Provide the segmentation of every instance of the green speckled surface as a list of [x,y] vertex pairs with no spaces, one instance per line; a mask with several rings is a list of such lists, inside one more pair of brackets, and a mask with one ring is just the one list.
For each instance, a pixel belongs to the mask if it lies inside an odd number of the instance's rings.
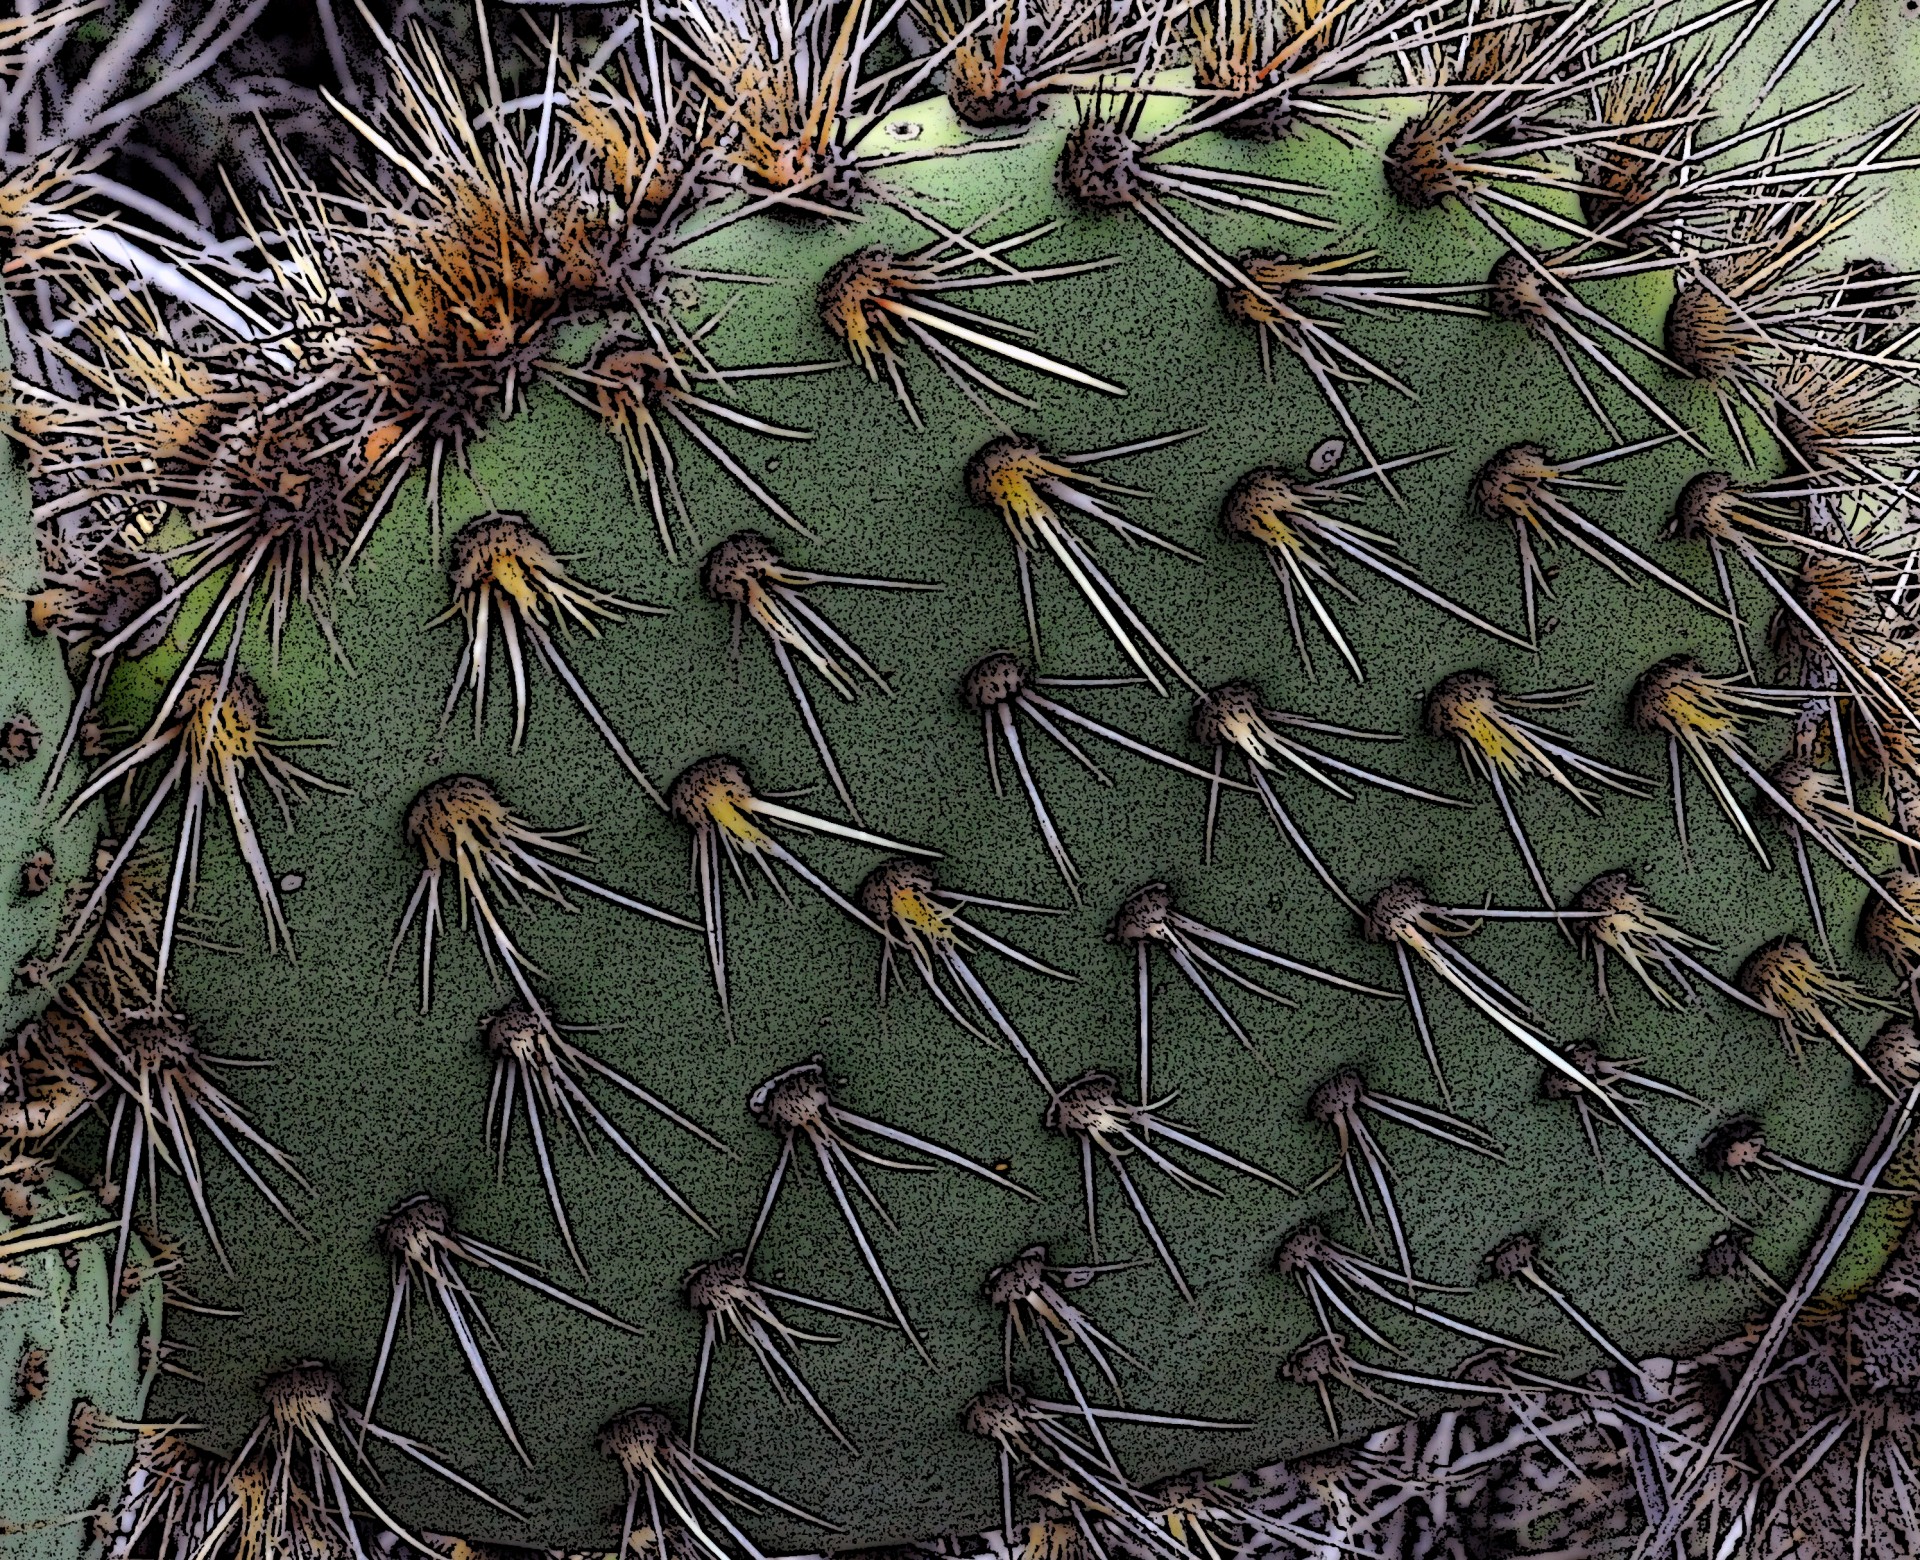
[[[0,1032],[9,1037],[18,1024],[45,1006],[46,988],[21,982],[15,974],[23,961],[52,954],[67,889],[88,871],[99,824],[99,807],[91,806],[64,825],[58,815],[81,781],[78,768],[72,768],[52,797],[41,803],[47,770],[72,707],[73,694],[58,643],[28,630],[28,599],[41,585],[42,565],[33,529],[27,481],[10,440],[0,450],[0,724],[21,713],[32,719],[43,735],[37,757],[14,769],[0,768],[0,984]],[[20,867],[42,848],[54,855],[53,884],[37,897],[21,893]],[[11,386],[11,356],[0,341],[0,386]]]
[[[135,1300],[112,1308],[108,1303],[113,1243],[110,1233],[67,1247],[50,1247],[20,1256],[21,1281],[39,1291],[39,1297],[0,1299],[0,1552],[9,1560],[71,1560],[95,1548],[88,1518],[111,1507],[121,1488],[133,1451],[133,1432],[110,1429],[82,1454],[73,1451],[68,1431],[74,1407],[83,1400],[116,1420],[138,1424],[153,1377],[143,1356],[142,1337],[160,1334],[160,1285],[151,1282]],[[83,1228],[108,1219],[105,1209],[71,1177],[55,1171],[48,1180],[36,1220],[77,1212]],[[16,1370],[29,1350],[45,1351],[46,1388],[38,1400],[26,1400],[16,1388]],[[0,1234],[32,1234],[31,1224],[12,1224],[0,1215]],[[131,1259],[143,1260],[143,1248],[135,1241]]]
[[[726,1138],[740,1158],[727,1162],[634,1111],[618,1114],[722,1232],[710,1241],[610,1155],[556,1147],[595,1300],[643,1329],[631,1338],[482,1277],[498,1376],[537,1467],[516,1465],[438,1318],[420,1308],[398,1349],[379,1417],[433,1444],[532,1519],[515,1529],[414,1470],[383,1465],[395,1505],[426,1526],[506,1539],[604,1543],[621,1490],[590,1438],[611,1412],[644,1401],[685,1413],[699,1334],[676,1289],[687,1265],[742,1244],[777,1147],[743,1109],[761,1078],[820,1049],[847,1104],[986,1160],[1002,1160],[1044,1199],[1036,1209],[958,1175],[874,1175],[902,1230],[878,1244],[934,1356],[929,1369],[898,1338],[859,1331],[803,1356],[809,1380],[864,1449],[849,1458],[735,1352],[716,1362],[702,1449],[871,1542],[985,1525],[994,1515],[993,1459],[954,1416],[998,1371],[997,1319],[977,1292],[985,1270],[1034,1240],[1073,1260],[1085,1251],[1074,1153],[1040,1128],[1038,1095],[1013,1057],[982,1050],[910,985],[876,1008],[874,942],[815,901],[728,896],[735,1038],[723,1032],[697,938],[598,906],[513,916],[562,1021],[607,1026],[583,1042]],[[301,618],[275,670],[263,644],[246,647],[281,734],[325,741],[301,761],[350,787],[265,835],[274,870],[305,879],[287,900],[300,960],[272,960],[224,827],[210,832],[200,910],[243,955],[184,950],[177,991],[212,1050],[272,1061],[237,1092],[319,1188],[305,1245],[222,1163],[211,1174],[215,1210],[243,1262],[233,1282],[202,1260],[191,1283],[242,1320],[182,1323],[208,1382],[165,1382],[155,1401],[231,1448],[256,1416],[258,1375],[301,1356],[325,1356],[364,1389],[388,1292],[371,1225],[400,1195],[431,1189],[472,1233],[571,1276],[522,1136],[498,1185],[481,1137],[488,1070],[476,1023],[500,1001],[471,942],[449,938],[425,1018],[409,964],[382,972],[415,873],[399,820],[420,785],[454,771],[482,773],[538,825],[581,825],[603,881],[689,914],[686,838],[627,782],[556,684],[538,673],[526,750],[510,754],[498,686],[485,740],[438,726],[459,634],[423,626],[447,604],[416,480],[369,545],[339,619],[350,677]],[[1579,557],[1565,559],[1557,624],[1536,664],[1357,574],[1363,606],[1342,612],[1371,679],[1301,675],[1266,564],[1217,530],[1219,499],[1252,464],[1298,465],[1337,425],[1291,363],[1263,384],[1253,343],[1224,321],[1210,286],[1136,223],[1074,218],[1026,259],[1120,258],[1101,274],[968,299],[1131,390],[1120,402],[1044,383],[1025,427],[1070,451],[1196,426],[1205,435],[1115,472],[1153,494],[1128,513],[1205,555],[1201,565],[1096,541],[1094,546],[1202,683],[1253,675],[1278,705],[1407,737],[1347,755],[1479,803],[1451,814],[1368,791],[1347,804],[1287,782],[1287,798],[1328,861],[1361,895],[1410,872],[1446,901],[1528,903],[1531,893],[1495,811],[1418,725],[1419,698],[1445,672],[1481,664],[1518,690],[1594,681],[1590,703],[1559,723],[1587,752],[1654,776],[1664,754],[1623,724],[1624,694],[1646,665],[1683,649],[1730,670],[1726,631],[1656,590],[1627,591]],[[967,891],[1066,904],[1023,805],[995,800],[956,678],[979,654],[1023,640],[1010,548],[998,521],[966,501],[961,466],[994,431],[917,356],[909,370],[931,427],[923,436],[853,370],[741,389],[744,408],[819,434],[808,446],[729,438],[821,539],[775,538],[803,566],[942,581],[937,597],[827,592],[822,606],[895,681],[894,697],[820,703],[843,765],[873,827],[944,851],[943,881]],[[1735,1327],[1756,1297],[1693,1277],[1716,1221],[1613,1132],[1601,1173],[1567,1110],[1537,1098],[1538,1067],[1449,996],[1427,990],[1458,1109],[1507,1145],[1500,1167],[1383,1128],[1421,1272],[1465,1284],[1498,1238],[1532,1228],[1572,1294],[1629,1351],[1698,1349]],[[674,609],[575,647],[578,670],[658,782],[713,750],[737,753],[763,787],[826,786],[762,642],[728,667],[725,613],[699,596],[694,559],[670,567],[629,502],[615,444],[561,397],[535,393],[530,413],[494,430],[446,489],[450,524],[491,508],[525,511],[592,585]],[[1201,786],[1117,755],[1111,792],[1048,750],[1035,766],[1088,885],[1085,908],[1051,919],[981,919],[1081,980],[1069,991],[989,959],[982,971],[1056,1077],[1132,1066],[1131,960],[1099,935],[1131,886],[1166,877],[1188,911],[1230,931],[1377,983],[1392,974],[1245,796],[1226,800],[1218,863],[1200,866]],[[1197,1462],[1243,1467],[1325,1441],[1317,1402],[1273,1373],[1310,1327],[1303,1300],[1267,1268],[1276,1237],[1310,1214],[1365,1247],[1338,1181],[1303,1202],[1222,1174],[1220,1200],[1147,1185],[1200,1300],[1189,1309],[1154,1265],[1102,1280],[1086,1296],[1092,1315],[1147,1364],[1125,1378],[1130,1403],[1254,1421],[1236,1437],[1116,1431],[1115,1447],[1143,1479]],[[1393,532],[1435,585],[1510,624],[1520,612],[1511,538],[1467,511],[1467,484],[1486,457],[1521,439],[1569,456],[1605,447],[1547,349],[1505,324],[1405,315],[1353,325],[1351,338],[1421,391],[1418,406],[1371,386],[1353,397],[1379,450],[1455,449],[1405,474],[1405,511],[1372,497],[1358,517]],[[1847,1163],[1877,1111],[1830,1050],[1794,1067],[1765,1023],[1714,1004],[1666,1017],[1621,979],[1610,1018],[1570,948],[1548,928],[1508,925],[1470,945],[1565,1040],[1589,1040],[1766,1127],[1777,1148],[1826,1166]],[[1268,1077],[1161,968],[1157,1071],[1179,1119],[1302,1183],[1326,1165],[1331,1143],[1303,1114],[1307,1093],[1346,1061],[1386,1091],[1433,1098],[1406,1012],[1282,978],[1296,1013],[1234,999],[1275,1071]],[[1764,874],[1696,791],[1694,867],[1679,863],[1664,793],[1587,820],[1565,796],[1535,788],[1519,804],[1557,891],[1628,864],[1690,930],[1724,945],[1723,970],[1778,932],[1811,933],[1791,871]],[[913,242],[901,218],[877,213],[856,234],[754,225],[690,250],[694,264],[769,276],[770,287],[711,286],[700,313],[738,295],[710,348],[723,365],[834,357],[810,303],[827,264],[861,242]],[[1272,151],[1208,144],[1204,157],[1334,182],[1338,242],[1437,283],[1481,279],[1496,251],[1461,213],[1386,211],[1376,159],[1309,138]],[[950,221],[1000,207],[996,233],[1049,217],[1060,109],[1026,149],[927,164],[901,178]],[[760,1257],[767,1280],[866,1308],[877,1299],[816,1177],[784,1195]],[[1585,511],[1705,588],[1705,559],[1653,541],[1675,494],[1706,463],[1672,445],[1614,468],[1624,493],[1583,495]],[[1043,567],[1039,594],[1049,671],[1107,675],[1123,668],[1080,600]],[[1725,1193],[1760,1229],[1753,1252],[1787,1274],[1823,1203],[1801,1183]],[[1594,1358],[1541,1297],[1483,1284],[1459,1313],[1559,1348],[1570,1371]],[[1189,757],[1185,702],[1128,690],[1076,696],[1080,706]],[[683,443],[687,496],[707,539],[771,522]],[[1668,284],[1645,278],[1594,299],[1655,340]],[[1638,371],[1732,463],[1709,397],[1640,364]],[[1686,1155],[1712,1118],[1663,1102],[1642,1119]],[[1421,1368],[1444,1368],[1464,1352],[1430,1329],[1389,1327]],[[880,858],[851,846],[800,847],[844,889]],[[1220,245],[1305,244],[1296,230],[1210,221]],[[136,712],[167,670],[164,652],[119,679],[118,708]],[[1102,1230],[1109,1251],[1148,1253],[1109,1189]],[[1821,867],[1834,925],[1849,927],[1861,892]],[[812,1543],[806,1528],[762,1521],[766,1545]],[[911,112],[941,138],[941,106]]]

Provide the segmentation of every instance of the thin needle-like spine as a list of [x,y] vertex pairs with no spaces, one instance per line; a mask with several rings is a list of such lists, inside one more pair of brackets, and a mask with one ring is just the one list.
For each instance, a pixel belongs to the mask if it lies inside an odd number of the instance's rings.
[[458,1232],[445,1205],[424,1192],[404,1199],[382,1220],[375,1233],[392,1266],[392,1293],[387,1324],[361,1418],[372,1419],[395,1341],[395,1325],[405,1302],[418,1285],[437,1302],[480,1392],[510,1446],[528,1468],[532,1466],[475,1335],[475,1325],[490,1339],[491,1333],[462,1269],[489,1270],[603,1323],[636,1335],[641,1330],[550,1284],[515,1256]]
[[1095,1225],[1093,1157],[1095,1149],[1115,1176],[1136,1219],[1182,1298],[1193,1304],[1193,1293],[1127,1168],[1126,1160],[1137,1155],[1186,1191],[1219,1197],[1219,1188],[1188,1170],[1155,1146],[1160,1140],[1271,1186],[1292,1198],[1299,1191],[1277,1176],[1199,1137],[1189,1128],[1160,1114],[1158,1104],[1125,1102],[1113,1076],[1091,1070],[1059,1088],[1046,1109],[1044,1123],[1051,1130],[1079,1142],[1082,1152],[1085,1205],[1090,1232]]
[[525,639],[575,700],[623,769],[658,807],[666,806],[660,792],[619,737],[554,638],[552,628],[577,629],[597,640],[603,627],[632,614],[662,615],[665,609],[627,601],[576,580],[542,534],[521,515],[490,513],[471,521],[454,536],[449,573],[454,595],[453,605],[427,625],[433,627],[459,618],[466,638],[442,719],[450,719],[463,692],[471,692],[475,739],[483,732],[495,621],[513,679],[512,748],[523,744],[529,708],[529,691],[521,640]]
[[762,1206],[748,1258],[771,1213],[796,1141],[804,1141],[812,1150],[824,1182],[894,1322],[925,1361],[932,1360],[901,1303],[843,1184],[842,1175],[853,1182],[891,1232],[894,1224],[862,1179],[856,1161],[898,1171],[929,1171],[935,1166],[883,1157],[860,1143],[862,1137],[879,1139],[977,1177],[1031,1201],[1036,1195],[995,1171],[927,1139],[839,1106],[828,1086],[823,1060],[817,1057],[776,1074],[753,1091],[747,1108],[756,1121],[782,1138],[783,1151]]
[[737,759],[719,754],[693,764],[674,781],[668,792],[669,811],[691,834],[692,872],[700,898],[709,963],[724,1022],[731,1026],[724,915],[723,867],[730,867],[744,892],[743,858],[756,864],[778,892],[781,887],[772,870],[776,864],[855,924],[886,942],[889,935],[868,913],[823,878],[771,831],[778,829],[825,835],[886,851],[935,858],[938,853],[792,808],[754,791],[743,765]]
[[849,587],[898,591],[928,591],[942,588],[936,584],[830,574],[796,568],[783,560],[764,535],[740,531],[709,552],[702,571],[702,584],[707,596],[732,608],[736,650],[743,618],[763,633],[832,787],[854,822],[863,822],[794,660],[797,654],[843,701],[855,700],[862,677],[885,695],[893,691],[887,681],[802,594],[816,587]]

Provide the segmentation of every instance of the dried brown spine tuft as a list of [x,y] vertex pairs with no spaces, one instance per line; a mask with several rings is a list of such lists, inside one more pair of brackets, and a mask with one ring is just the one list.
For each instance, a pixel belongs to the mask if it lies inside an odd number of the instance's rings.
[[1143,183],[1143,148],[1138,141],[1110,119],[1089,118],[1074,127],[1067,136],[1058,162],[1058,182],[1063,193],[1081,210],[1093,213],[1110,213],[1132,209],[1140,203]]
[[699,761],[687,769],[674,781],[667,794],[669,810],[676,819],[694,829],[705,828],[711,821],[711,810],[716,801],[731,801],[735,806],[752,801],[752,790],[744,767],[738,760],[726,755],[715,755]]
[[703,565],[701,583],[707,595],[717,601],[738,605],[747,601],[754,585],[771,570],[781,566],[781,558],[767,537],[757,532],[743,530],[725,539],[710,551]]
[[820,1126],[832,1102],[827,1086],[823,1059],[817,1056],[781,1072],[759,1085],[749,1097],[748,1110],[762,1125],[781,1132],[804,1131]]
[[1234,728],[1263,718],[1266,705],[1260,686],[1250,680],[1236,679],[1207,690],[1195,703],[1190,720],[1190,730],[1197,743],[1210,748],[1234,742]]
[[994,652],[975,663],[962,677],[960,688],[962,699],[970,710],[979,713],[1002,706],[1026,690],[1026,676],[1017,659],[1009,652]]
[[1152,882],[1136,890],[1123,902],[1110,924],[1107,933],[1108,940],[1132,947],[1150,940],[1165,939],[1168,917],[1174,913],[1174,897],[1170,886],[1163,882]]

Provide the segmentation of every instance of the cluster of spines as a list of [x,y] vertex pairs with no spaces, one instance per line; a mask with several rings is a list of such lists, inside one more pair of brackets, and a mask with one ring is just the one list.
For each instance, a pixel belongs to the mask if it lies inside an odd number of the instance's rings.
[[[1684,757],[1764,861],[1728,774],[1750,782],[1795,845],[1820,938],[1828,934],[1805,854],[1815,843],[1874,889],[1861,937],[1910,986],[1920,963],[1907,873],[1876,882],[1856,848],[1876,836],[1912,851],[1914,666],[1889,626],[1886,539],[1852,529],[1894,470],[1884,420],[1900,280],[1811,273],[1809,239],[1850,219],[1839,173],[1891,172],[1896,123],[1861,141],[1853,166],[1810,168],[1773,149],[1789,197],[1767,217],[1725,217],[1701,260],[1702,229],[1737,182],[1684,134],[1706,59],[1639,18],[1583,33],[1569,16],[1514,7],[1477,23],[1379,4],[1364,19],[1413,32],[1367,52],[1359,23],[1316,25],[1309,9],[1214,6],[1185,22],[1208,97],[1169,132],[1140,137],[1141,78],[1174,44],[1130,13],[1091,39],[1042,5],[1031,20],[1008,5],[916,11],[938,42],[913,84],[944,64],[966,122],[1017,121],[1073,75],[1138,66],[1088,99],[1063,153],[1062,181],[1083,210],[1136,213],[1221,287],[1226,310],[1299,358],[1366,457],[1344,481],[1378,480],[1416,456],[1379,460],[1335,383],[1386,377],[1316,322],[1309,301],[1439,306],[1391,276],[1217,252],[1167,201],[1315,221],[1166,155],[1205,128],[1274,132],[1336,118],[1315,90],[1391,53],[1435,105],[1394,138],[1387,183],[1410,208],[1460,203],[1511,250],[1485,286],[1490,310],[1551,340],[1614,446],[1570,460],[1517,444],[1479,473],[1476,507],[1514,529],[1531,644],[1543,547],[1567,544],[1622,577],[1647,576],[1733,624],[1745,677],[1663,662],[1635,688],[1634,723],[1667,739],[1680,840]],[[441,463],[543,375],[590,402],[618,434],[668,549],[681,505],[667,432],[692,439],[781,521],[795,520],[695,419],[744,420],[693,387],[763,370],[718,370],[661,299],[699,215],[744,187],[751,209],[849,211],[865,200],[911,210],[848,125],[900,96],[861,77],[874,29],[866,6],[805,6],[782,54],[757,27],[783,8],[758,0],[741,14],[699,6],[646,42],[644,80],[580,82],[530,138],[464,132],[465,106],[422,35],[388,49],[398,106],[380,125],[340,111],[405,178],[400,200],[361,180],[350,217],[285,159],[265,263],[281,285],[250,295],[216,347],[131,349],[142,321],[122,294],[87,297],[75,316],[91,351],[61,358],[110,397],[27,388],[21,418],[43,494],[71,508],[73,471],[92,471],[81,493],[129,550],[36,601],[36,624],[86,647],[84,694],[58,756],[89,749],[84,718],[116,655],[139,653],[191,588],[230,573],[147,731],[118,750],[81,796],[147,769],[142,813],[70,922],[69,955],[127,894],[145,830],[173,792],[186,801],[137,1005],[72,982],[58,1011],[96,1020],[97,1034],[35,1053],[33,1065],[89,1068],[133,1143],[120,1226],[124,1245],[156,1087],[182,1168],[196,1163],[190,1114],[281,1204],[220,1125],[250,1136],[163,998],[208,802],[222,797],[259,892],[271,944],[290,938],[244,802],[249,771],[284,801],[319,780],[276,753],[258,692],[236,654],[256,606],[276,636],[297,594],[331,634],[327,596],[411,471],[425,467],[437,526]],[[968,467],[968,491],[1009,526],[1037,661],[1030,565],[1054,558],[1155,690],[1163,670],[1198,696],[1193,730],[1213,769],[1145,745],[1042,690],[1072,685],[995,656],[969,672],[963,695],[1008,751],[1070,893],[1078,877],[1022,757],[1018,712],[1105,778],[1063,726],[1188,772],[1209,786],[1208,840],[1223,788],[1251,790],[1332,893],[1399,961],[1406,1001],[1444,1097],[1446,1085],[1412,972],[1424,967],[1542,1059],[1557,1095],[1630,1130],[1698,1195],[1720,1208],[1631,1118],[1619,1089],[1658,1081],[1555,1044],[1513,995],[1450,942],[1487,917],[1551,919],[1621,959],[1668,1001],[1691,972],[1775,1021],[1789,1046],[1830,1038],[1891,1094],[1885,1045],[1857,1053],[1827,1011],[1864,1000],[1793,939],[1770,944],[1723,982],[1629,880],[1558,907],[1507,792],[1537,774],[1591,807],[1580,781],[1632,792],[1648,782],[1585,758],[1525,714],[1545,699],[1454,678],[1434,691],[1428,718],[1495,792],[1545,908],[1444,907],[1404,882],[1362,906],[1313,851],[1270,779],[1286,764],[1338,792],[1349,779],[1447,801],[1321,753],[1293,732],[1370,737],[1272,710],[1246,682],[1201,690],[1102,570],[1067,511],[1182,552],[1109,507],[1115,486],[1083,469],[1184,435],[1062,456],[1006,431]],[[423,790],[408,825],[424,869],[405,923],[422,916],[424,1003],[445,868],[488,954],[518,987],[526,1022],[499,1041],[502,1151],[515,1087],[557,1101],[585,1067],[640,1092],[562,1036],[500,914],[503,881],[564,904],[571,889],[705,934],[723,1011],[728,1000],[721,878],[744,863],[789,871],[908,960],[957,1022],[1011,1038],[1046,1093],[1046,1120],[1081,1150],[1111,1166],[1177,1287],[1187,1286],[1122,1162],[1137,1152],[1191,1188],[1206,1185],[1152,1144],[1158,1139],[1284,1185],[1165,1117],[1148,1095],[1150,1018],[1143,1000],[1137,1099],[1104,1072],[1054,1081],[965,959],[966,939],[1024,958],[958,920],[966,902],[905,865],[855,900],[821,878],[772,829],[825,831],[885,849],[912,848],[756,794],[737,762],[712,758],[658,792],[546,632],[635,610],[575,579],[519,516],[488,516],[455,539],[451,584],[469,634],[462,678],[480,716],[496,614],[524,720],[523,634],[639,784],[691,830],[703,902],[697,925],[603,886],[565,865],[575,847],[514,813],[487,781],[461,776]],[[1738,553],[1781,598],[1774,638],[1804,687],[1760,686],[1731,591],[1715,604],[1590,521],[1565,497],[1585,469],[1688,433],[1642,392],[1633,397],[1669,431],[1624,445],[1564,348],[1607,366],[1580,324],[1620,337],[1572,288],[1620,270],[1579,256],[1623,233],[1658,246],[1683,230],[1691,241],[1663,346],[1671,364],[1711,385],[1741,442],[1744,410],[1803,468],[1767,489],[1703,477],[1681,497],[1672,533]],[[1034,233],[988,245],[931,224],[937,238],[917,255],[863,249],[823,279],[818,302],[828,331],[919,420],[901,354],[917,345],[996,423],[992,399],[1030,405],[955,344],[1105,392],[1121,388],[997,334],[940,294],[1019,273],[1003,256]],[[1360,674],[1324,599],[1335,555],[1358,562],[1501,639],[1521,637],[1434,593],[1392,558],[1390,540],[1333,518],[1342,483],[1252,472],[1228,503],[1227,528],[1266,547],[1296,618],[1301,603]],[[846,661],[887,684],[797,591],[810,584],[906,584],[794,571],[737,537],[709,558],[707,588],[764,629],[842,805],[860,819],[788,652],[846,694]],[[1338,981],[1177,913],[1149,893],[1121,909],[1117,939],[1166,949],[1232,1033],[1251,1044],[1201,967],[1246,985],[1219,950]],[[1366,1218],[1358,1165],[1390,1184],[1364,1110],[1483,1152],[1472,1124],[1339,1076],[1313,1095]],[[1577,188],[1537,168],[1538,155],[1576,147],[1583,176],[1609,175],[1563,255],[1536,256],[1513,235],[1514,183]],[[952,1160],[952,1151],[793,1090],[801,1068],[754,1113],[812,1151],[831,1183],[849,1124]],[[547,357],[557,327],[626,304],[647,321],[648,344],[619,340],[571,376]],[[168,511],[194,527],[190,571],[157,591],[130,537],[138,516]],[[606,1440],[639,1492],[701,1473],[629,1425]],[[1360,1370],[1325,1318],[1289,1377],[1319,1390]],[[1058,1484],[1062,1465],[1031,1453],[1054,1405],[1025,1399],[989,1432]],[[1738,1120],[1707,1137],[1710,1168],[1792,1167]],[[1746,727],[1767,715],[1795,718],[1790,764],[1761,772]],[[1571,1309],[1528,1239],[1515,1237],[1489,1260]],[[345,387],[321,415],[287,410],[314,381]],[[493,246],[486,275],[460,265],[476,221]],[[1867,783],[1883,790],[1894,825],[1859,806]],[[1263,196],[1314,197],[1313,189],[1240,179]],[[869,1252],[871,1271],[907,1337],[913,1330]],[[1600,126],[1573,110],[1600,83]],[[1386,1191],[1373,1204],[1398,1238],[1400,1220]],[[1787,586],[1767,548],[1799,555]],[[1089,1444],[1105,1444],[1075,1381]],[[1404,1241],[1395,1282],[1416,1286]]]

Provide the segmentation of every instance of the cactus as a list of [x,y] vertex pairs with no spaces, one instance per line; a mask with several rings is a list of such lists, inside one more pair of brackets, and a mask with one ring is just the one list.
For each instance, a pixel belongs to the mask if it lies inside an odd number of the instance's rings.
[[[9,975],[2,1014],[9,1035],[42,1009],[63,970],[59,947],[69,894],[93,871],[93,845],[99,822],[96,808],[60,828],[48,814],[49,803],[71,798],[77,776],[59,779],[57,758],[76,719],[74,690],[62,661],[63,639],[86,634],[79,621],[101,592],[80,576],[52,577],[37,541],[25,471],[15,462],[0,480],[0,569],[12,589],[0,635],[6,706],[0,713],[0,839],[7,843],[4,862],[6,915],[0,921],[0,965]],[[0,362],[0,373],[11,372],[11,356]]]
[[167,1344],[196,1352],[154,1395],[203,1447],[147,1436],[112,1540],[119,1554],[486,1544],[723,1554],[964,1534],[1161,1554],[1263,1529],[1251,1494],[1173,1476],[1290,1466],[1451,1403],[1486,1421],[1592,1401],[1669,1457],[1669,1502],[1587,1429],[1566,1450],[1642,1529],[1712,1552],[1705,1490],[1739,1426],[1660,1420],[1661,1360],[1721,1360],[1741,1402],[1744,1324],[1863,1300],[1906,1221],[1915,970],[1920,738],[1909,624],[1912,66],[1823,101],[1884,20],[1543,5],[934,3],[865,4],[695,0],[598,23],[478,15],[482,79],[465,84],[418,25],[382,42],[380,95],[329,95],[362,167],[309,170],[290,152],[230,195],[241,255],[155,242],[149,267],[60,233],[55,177],[14,240],[61,310],[12,396],[50,586],[15,564],[37,624],[43,752],[0,784],[0,838],[53,849],[61,886],[17,923],[41,980],[12,1061],[14,1163],[54,1150],[101,1179],[106,1286],[177,1250]]
[[157,1428],[141,1422],[143,1404],[162,1362],[160,1280],[150,1252],[138,1243],[119,1287],[112,1280],[114,1221],[85,1188],[41,1158],[18,1157],[0,1171],[0,1361],[6,1362],[6,1404],[0,1415],[0,1468],[7,1496],[0,1538],[8,1553],[57,1560],[95,1551],[110,1524],[139,1437]]

